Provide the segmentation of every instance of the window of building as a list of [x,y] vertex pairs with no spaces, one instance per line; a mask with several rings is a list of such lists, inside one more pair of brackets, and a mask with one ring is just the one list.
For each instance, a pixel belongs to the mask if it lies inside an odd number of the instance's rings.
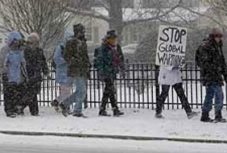
[[139,27],[135,25],[135,26],[132,27],[132,39],[133,43],[140,41],[139,40]]
[[[142,7],[145,8],[154,8],[158,7],[163,8],[169,8],[175,6],[178,2],[179,4],[179,0],[141,0],[142,4]],[[199,0],[183,0],[182,2],[184,6],[189,7],[195,7],[199,5]]]
[[99,43],[99,28],[98,27],[94,27],[94,43]]
[[186,7],[198,7],[200,2],[198,1],[200,0],[183,0],[183,5]]
[[141,0],[142,6],[144,8],[153,8],[155,3],[157,3],[157,1],[155,0]]
[[134,0],[122,0],[122,7],[125,8],[134,8]]
[[92,41],[92,22],[90,21],[88,21],[85,26],[85,32],[86,30],[85,35],[85,36],[88,41]]

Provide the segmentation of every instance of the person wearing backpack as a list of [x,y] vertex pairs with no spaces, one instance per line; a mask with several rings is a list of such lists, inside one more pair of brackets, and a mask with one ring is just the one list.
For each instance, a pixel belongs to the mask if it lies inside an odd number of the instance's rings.
[[[223,47],[223,43],[222,39],[223,35],[220,29],[214,28],[209,35],[209,37],[203,41],[203,42],[198,49],[196,53],[196,62],[198,67],[200,67],[201,74],[200,75],[202,83],[206,88],[206,94],[202,110],[201,122],[225,122],[227,121],[222,116],[222,112],[224,97],[223,91],[222,87],[227,80],[227,66],[225,60],[225,59],[222,48]],[[214,120],[210,118],[209,113],[212,109],[213,98],[215,98],[215,118]]]
[[97,70],[99,79],[100,79],[105,83],[105,87],[99,113],[100,116],[110,116],[106,111],[106,106],[109,100],[110,100],[111,105],[113,110],[113,115],[116,116],[120,116],[124,114],[124,113],[120,111],[117,105],[116,93],[116,89],[115,88],[114,83],[116,79],[116,75],[120,72],[124,72],[124,57],[122,52],[121,47],[117,42],[117,37],[118,37],[115,31],[116,30],[111,30],[109,31],[108,31],[104,39],[102,44],[99,48],[95,49],[94,62],[94,66]]
[[72,94],[72,90],[73,86],[72,78],[68,76],[68,63],[65,61],[64,56],[64,51],[66,43],[70,38],[72,36],[69,32],[65,32],[63,40],[56,48],[54,52],[53,62],[55,66],[56,78],[55,77],[56,83],[60,84],[59,85],[59,90],[60,88],[59,96],[50,104],[56,109],[54,110],[59,111],[59,107],[60,103],[61,103]]

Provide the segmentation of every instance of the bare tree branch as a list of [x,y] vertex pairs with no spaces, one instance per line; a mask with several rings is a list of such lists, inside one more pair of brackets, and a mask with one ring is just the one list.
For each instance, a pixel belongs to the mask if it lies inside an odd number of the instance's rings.
[[41,43],[42,47],[46,48],[50,48],[57,41],[64,31],[71,18],[71,14],[65,11],[65,9],[68,5],[68,0],[63,0],[65,1],[59,0],[0,0],[0,15],[4,22],[0,26],[0,31],[8,31],[17,30],[25,34],[28,34],[32,32],[36,32],[40,35],[42,39]]

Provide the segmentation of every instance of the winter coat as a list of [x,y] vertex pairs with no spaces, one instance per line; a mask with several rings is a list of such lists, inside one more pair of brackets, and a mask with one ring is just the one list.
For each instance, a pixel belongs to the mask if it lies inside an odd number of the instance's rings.
[[[100,48],[95,49],[94,62],[94,67],[97,69],[99,77],[101,80],[105,80],[107,78],[116,79],[116,76],[119,72],[124,70],[124,58],[121,47],[122,46],[118,45],[117,44],[116,49],[113,49],[112,47],[105,43],[103,43]],[[117,58],[118,62],[117,62],[113,60],[117,60],[114,58]]]
[[10,50],[7,54],[4,64],[4,67],[6,74],[8,82],[9,83],[14,83],[18,85],[25,82],[27,79],[26,66],[26,62],[24,56],[24,52],[21,50],[13,50],[15,51]]
[[200,68],[201,69],[201,73],[200,75],[202,83],[206,86],[212,84],[212,83],[216,83],[220,85],[224,85],[224,80],[227,81],[227,67],[223,53],[222,48],[222,43],[218,44],[212,39],[208,39],[207,41],[203,42],[203,44],[199,47],[198,52],[196,55],[196,62]]
[[79,77],[88,78],[90,73],[90,63],[88,55],[88,51],[87,47],[86,40],[80,40],[76,38],[73,38],[66,42],[66,44],[64,54],[64,58],[68,65],[68,76],[73,77]]
[[30,47],[26,47],[24,51],[24,54],[26,62],[26,68],[28,76],[29,81],[29,85],[33,85],[37,87],[37,90],[41,91],[42,73],[45,75],[48,75],[48,71],[49,72],[45,57],[42,49],[40,48],[34,48],[34,49]]
[[182,75],[180,69],[173,69],[172,67],[162,66],[161,65],[158,79],[160,85],[171,85],[171,86],[176,84],[178,83],[182,83]]
[[19,32],[15,31],[9,33],[7,41],[7,46],[3,52],[7,53],[6,54],[4,61],[4,68],[3,72],[7,73],[5,75],[5,76],[8,83],[11,83],[19,85],[27,81],[28,80],[27,76],[26,67],[26,62],[24,56],[24,51],[21,49],[12,49],[11,46],[14,42],[15,41],[20,41],[23,39],[21,34]]
[[68,77],[68,65],[63,56],[63,52],[65,47],[63,43],[61,44],[55,49],[54,56],[54,61],[56,65],[56,82],[60,84],[61,85],[67,85],[73,83],[70,81],[72,81],[71,77]]

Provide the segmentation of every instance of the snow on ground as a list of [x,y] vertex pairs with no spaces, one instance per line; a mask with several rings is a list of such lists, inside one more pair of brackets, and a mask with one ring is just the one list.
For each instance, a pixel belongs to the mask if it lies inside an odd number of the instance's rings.
[[[51,108],[44,107],[40,108],[40,117],[33,117],[29,115],[28,110],[26,110],[26,114],[25,116],[12,119],[6,117],[1,106],[0,115],[0,130],[17,131],[42,132],[52,132],[69,133],[92,134],[124,135],[134,136],[163,137],[186,138],[193,138],[214,139],[227,140],[227,133],[226,135],[227,128],[226,124],[222,123],[214,124],[216,123],[203,123],[199,121],[200,115],[192,120],[188,120],[184,111],[182,110],[168,110],[164,111],[165,119],[158,119],[154,118],[154,111],[145,109],[128,109],[123,111],[127,114],[125,116],[117,118],[115,117],[100,117],[97,115],[98,111],[97,109],[89,109],[84,112],[89,118],[86,119],[82,118],[77,118],[70,116],[66,118],[61,115],[57,113]],[[224,112],[224,117],[227,117],[226,111],[222,111]]]

